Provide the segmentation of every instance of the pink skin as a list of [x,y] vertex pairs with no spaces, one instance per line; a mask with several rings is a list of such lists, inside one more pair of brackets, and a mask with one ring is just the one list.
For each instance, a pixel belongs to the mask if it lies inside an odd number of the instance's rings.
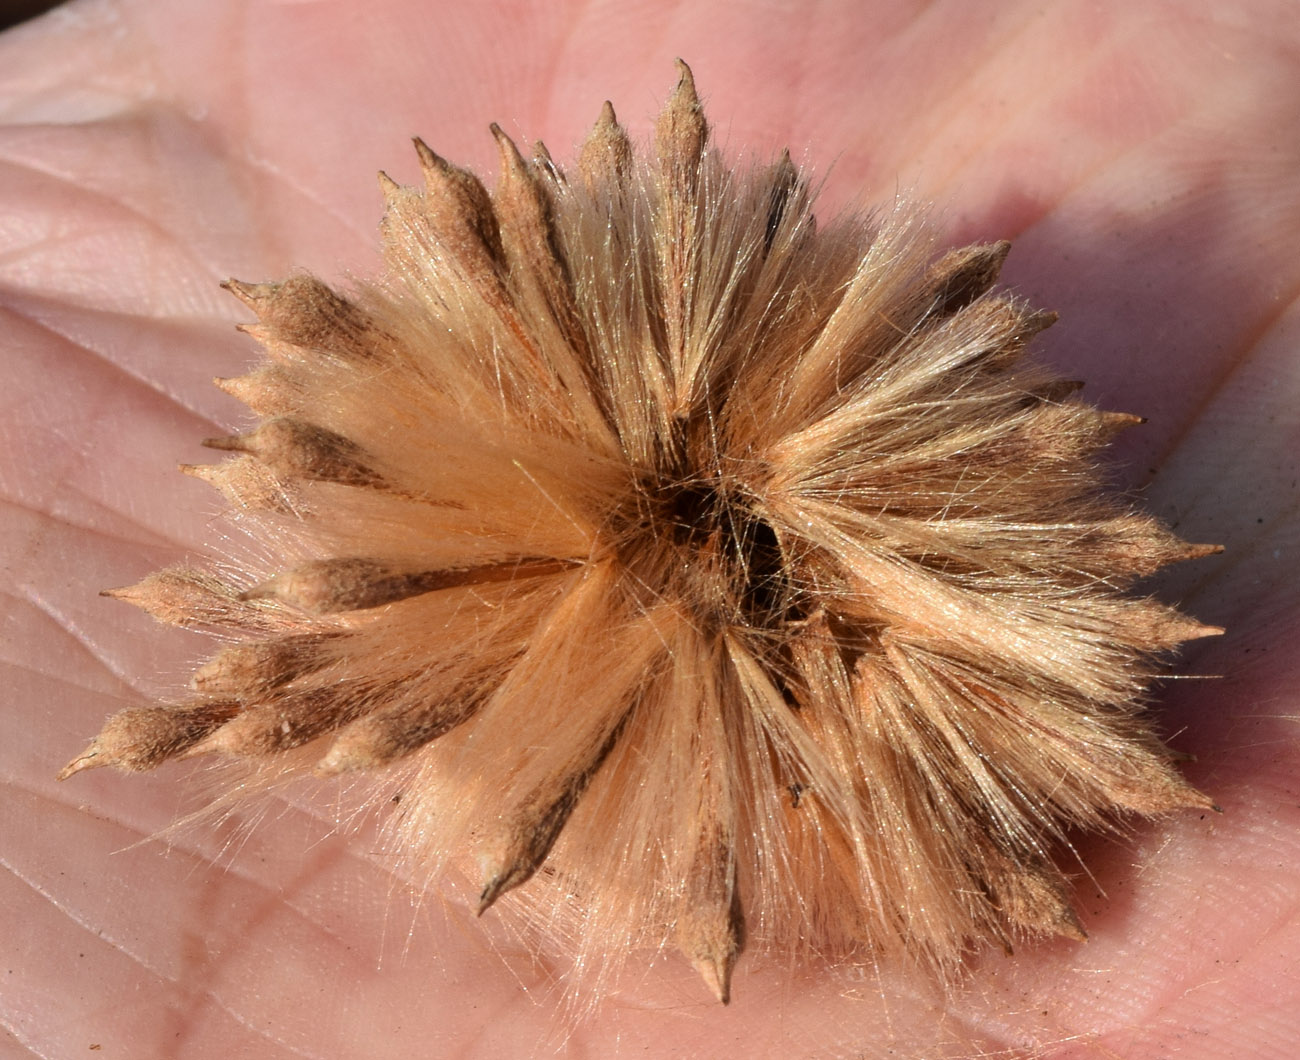
[[5,939],[0,1011],[14,1055],[156,1057],[527,1056],[566,1033],[549,962],[529,960],[488,914],[485,933],[460,902],[429,898],[415,915],[367,832],[330,831],[337,806],[306,787],[276,804],[245,840],[249,812],[149,841],[202,795],[204,770],[175,765],[143,778],[93,771],[59,786],[52,776],[113,710],[174,687],[203,646],[95,593],[212,545],[215,498],[172,466],[207,459],[197,440],[241,422],[239,408],[208,385],[209,376],[237,374],[255,351],[230,325],[248,314],[216,286],[228,274],[257,281],[304,266],[328,278],[374,270],[379,201],[373,170],[414,179],[413,132],[451,159],[492,170],[491,119],[525,140],[542,135],[562,161],[609,97],[638,137],[671,87],[675,54],[691,61],[721,143],[767,156],[784,145],[828,170],[828,202],[889,200],[898,189],[935,201],[952,240],[1015,238],[1005,280],[1063,316],[1039,349],[1095,401],[1151,417],[1116,447],[1122,475],[1190,540],[1225,542],[1228,553],[1168,572],[1159,591],[1230,633],[1186,652],[1180,671],[1223,679],[1170,681],[1163,693],[1163,723],[1225,815],[1186,814],[1137,828],[1130,843],[1080,842],[1094,877],[1080,877],[1077,900],[1092,938],[985,956],[953,998],[894,977],[849,979],[754,959],[741,963],[730,1008],[715,1005],[684,963],[672,958],[619,980],[612,998],[570,1033],[570,1055],[1205,1057],[1285,1056],[1300,1045],[1297,735],[1297,455],[1300,450],[1300,193],[1300,21],[1290,3],[869,3],[536,3],[359,5],[108,0],[73,7],[0,38],[0,354],[4,359],[0,530],[9,603],[1,645],[8,696],[2,755],[0,934]]

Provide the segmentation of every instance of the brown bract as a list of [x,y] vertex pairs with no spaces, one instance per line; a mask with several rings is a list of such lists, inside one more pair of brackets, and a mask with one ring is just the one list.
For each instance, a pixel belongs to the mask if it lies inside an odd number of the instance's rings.
[[425,186],[406,189],[384,178],[386,277],[346,298],[311,277],[228,287],[255,313],[266,364],[222,386],[264,418],[256,430],[206,443],[235,455],[201,474],[286,558],[282,568],[228,576],[175,568],[115,594],[169,623],[210,628],[233,641],[196,672],[189,699],[120,713],[62,775],[99,765],[146,770],[171,757],[213,752],[262,762],[312,743],[318,773],[390,770],[403,786],[394,833],[431,871],[472,852],[481,872],[480,912],[517,887],[538,927],[577,938],[580,962],[675,943],[722,1001],[744,945],[846,958],[900,951],[948,972],[975,943],[1046,934],[1084,937],[1052,852],[1069,827],[1112,828],[1126,816],[1212,805],[1179,776],[1139,709],[1162,654],[1187,639],[1219,632],[1126,588],[1163,564],[1208,553],[1102,492],[1096,452],[1135,417],[1098,412],[1023,353],[1054,317],[991,290],[1010,245],[1001,242],[937,254],[934,235],[913,210],[815,223],[809,186],[786,154],[770,167],[732,171],[715,151],[685,64],[647,156],[637,156],[608,103],[569,175],[541,147],[527,160],[496,126],[502,170],[495,192],[416,141]]

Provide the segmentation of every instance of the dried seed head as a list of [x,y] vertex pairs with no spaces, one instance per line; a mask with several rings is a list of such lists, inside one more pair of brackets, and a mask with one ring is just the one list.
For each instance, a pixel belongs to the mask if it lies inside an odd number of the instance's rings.
[[581,906],[583,959],[673,940],[723,1002],[745,945],[839,956],[902,950],[948,971],[972,945],[1038,934],[1085,937],[1050,851],[1068,827],[1112,828],[1124,816],[1212,805],[1179,776],[1139,709],[1161,654],[1185,640],[1221,632],[1123,589],[1166,563],[1209,554],[1105,494],[1092,455],[1135,416],[1095,411],[1024,354],[1031,339],[1056,318],[992,291],[1010,244],[999,242],[936,254],[933,233],[912,213],[814,223],[811,191],[787,153],[766,169],[730,171],[714,151],[690,70],[686,68],[640,161],[607,103],[578,158],[579,181],[568,181],[541,144],[528,162],[496,125],[502,172],[495,192],[416,141],[424,189],[384,179],[386,279],[346,299],[312,277],[228,286],[257,316],[269,363],[221,386],[267,418],[253,431],[205,443],[237,456],[198,470],[284,549],[281,572],[243,589],[199,571],[170,569],[114,594],[175,625],[224,627],[241,635],[193,675],[194,701],[119,713],[62,775],[103,764],[141,770],[178,755],[221,753],[258,761],[313,743],[320,774],[393,768],[406,784],[394,831],[433,870],[468,853],[480,864],[480,913],[515,888],[542,925],[565,931],[564,910]]

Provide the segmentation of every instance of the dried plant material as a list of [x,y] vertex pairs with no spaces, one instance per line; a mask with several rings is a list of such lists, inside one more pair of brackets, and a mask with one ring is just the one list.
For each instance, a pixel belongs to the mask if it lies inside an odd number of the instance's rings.
[[643,947],[678,946],[721,1001],[745,946],[850,958],[901,952],[947,973],[976,945],[1038,935],[1085,936],[1053,854],[1068,828],[1113,829],[1128,816],[1212,805],[1180,777],[1141,711],[1162,655],[1185,640],[1220,632],[1126,589],[1163,564],[1207,554],[1105,492],[1094,458],[1112,434],[1138,418],[1094,410],[1024,352],[1055,316],[993,291],[1009,243],[942,252],[915,211],[814,222],[809,184],[785,154],[774,165],[734,172],[714,152],[690,72],[683,63],[647,156],[638,156],[607,103],[568,177],[540,144],[528,160],[495,125],[502,170],[495,192],[417,141],[423,189],[383,181],[386,278],[347,297],[311,277],[229,287],[254,313],[268,363],[223,387],[265,418],[255,430],[205,443],[236,455],[197,474],[211,481],[284,559],[276,570],[248,561],[237,585],[193,569],[164,571],[116,594],[170,624],[213,627],[236,638],[194,674],[191,700],[119,713],[63,775],[101,764],[143,770],[173,756],[218,753],[259,762],[310,744],[317,773],[388,771],[403,784],[393,832],[433,873],[462,858],[478,864],[480,913],[518,889],[537,926],[577,938],[580,964]]

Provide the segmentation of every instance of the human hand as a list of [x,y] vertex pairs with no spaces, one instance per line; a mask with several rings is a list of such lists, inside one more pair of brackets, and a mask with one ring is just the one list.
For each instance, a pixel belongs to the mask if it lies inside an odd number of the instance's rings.
[[[1297,201],[1296,16],[1258,3],[1224,16],[1187,5],[1106,11],[1080,5],[821,5],[805,14],[752,5],[387,5],[376,15],[346,6],[122,2],[75,5],[0,40],[0,146],[7,218],[0,278],[7,372],[4,537],[11,602],[5,660],[12,695],[1,772],[7,780],[5,917],[11,952],[3,1006],[9,1034],[33,1055],[73,1055],[95,1043],[108,1055],[526,1055],[569,1030],[571,1050],[671,1054],[1125,1057],[1269,1054],[1300,1038],[1290,964],[1295,945],[1294,653],[1296,576],[1286,550],[1295,540]],[[1162,708],[1177,747],[1200,755],[1188,774],[1227,811],[1215,821],[1188,814],[1140,827],[1132,844],[1088,843],[1078,897],[1091,938],[982,958],[952,998],[916,986],[742,959],[729,1009],[714,1004],[682,961],[627,975],[590,1019],[569,1028],[558,1003],[554,964],[522,954],[507,934],[434,896],[412,913],[369,832],[334,829],[345,810],[302,788],[255,822],[251,811],[149,843],[198,797],[204,770],[173,766],[144,778],[93,772],[59,787],[50,778],[111,711],[174,687],[202,646],[96,595],[212,544],[214,498],[173,469],[240,414],[207,380],[237,373],[254,351],[229,325],[247,314],[216,287],[227,275],[263,280],[303,266],[328,279],[376,268],[377,167],[413,181],[412,132],[453,160],[491,171],[490,119],[567,157],[607,96],[641,136],[672,84],[675,54],[691,61],[725,151],[792,152],[830,170],[826,203],[890,199],[898,186],[940,203],[953,243],[1010,236],[1017,242],[1003,279],[1062,317],[1038,348],[1065,375],[1086,379],[1091,401],[1151,417],[1116,448],[1127,476],[1186,538],[1224,541],[1227,554],[1170,572],[1162,591],[1230,634],[1184,654],[1179,671],[1224,678],[1168,682]]]

